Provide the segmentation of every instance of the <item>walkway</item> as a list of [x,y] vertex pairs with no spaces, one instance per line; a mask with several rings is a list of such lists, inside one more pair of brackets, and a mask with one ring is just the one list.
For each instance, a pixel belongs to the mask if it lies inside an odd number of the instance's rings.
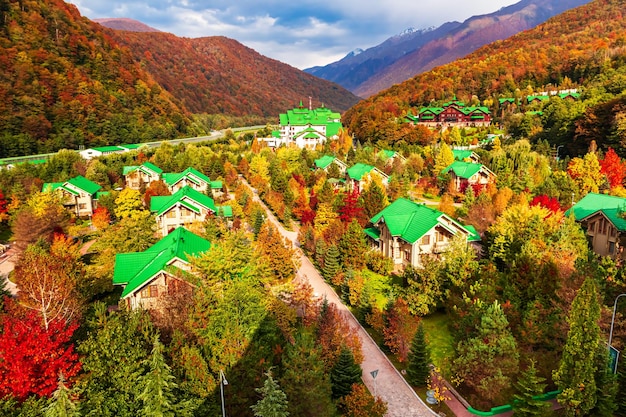
[[11,248],[6,252],[4,253],[0,259],[0,278],[6,282],[5,287],[9,293],[13,296],[17,295],[17,286],[12,282],[8,280],[8,275],[14,268],[13,258],[15,254],[15,249]]
[[[327,299],[329,303],[333,303],[344,316],[354,331],[358,333],[362,346],[362,351],[364,359],[361,365],[363,370],[362,378],[369,391],[387,403],[388,407],[387,417],[428,417],[437,415],[419,398],[382,351],[339,298],[335,292],[323,279],[308,257],[301,254],[301,266],[297,273],[298,279],[307,281],[313,288],[315,296]],[[259,202],[266,211],[268,219],[275,225],[282,235],[288,239],[295,247],[299,246],[297,240],[297,232],[287,231],[258,197],[256,193],[242,177],[241,181],[253,191],[253,200]],[[378,371],[375,379],[371,376],[373,371]]]

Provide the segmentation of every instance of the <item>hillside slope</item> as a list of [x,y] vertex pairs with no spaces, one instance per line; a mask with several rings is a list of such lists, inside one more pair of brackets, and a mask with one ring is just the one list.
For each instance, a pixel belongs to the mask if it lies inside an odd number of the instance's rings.
[[[469,55],[452,63],[441,66],[388,89],[359,103],[344,114],[343,121],[360,140],[381,138],[392,142],[402,137],[404,125],[396,122],[412,108],[426,105],[432,101],[448,100],[455,96],[462,100],[471,101],[472,95],[497,105],[499,97],[513,97],[524,92],[540,91],[547,85],[559,86],[563,84],[584,87],[592,79],[605,71],[609,73],[615,69],[626,65],[626,20],[624,15],[626,0],[596,0],[588,4],[565,12],[532,29],[481,48]],[[623,90],[623,80],[606,75],[608,81],[617,85],[610,88]],[[595,101],[602,100],[600,94]]]
[[76,7],[61,0],[35,0],[24,2],[0,0],[0,157],[49,152],[64,148],[73,148],[154,140],[188,135],[191,123],[188,113],[174,98],[160,87],[147,72],[134,62],[133,57],[123,49],[98,25],[81,17]]
[[131,51],[135,59],[168,91],[182,102],[193,113],[227,114],[237,116],[251,115],[274,116],[297,104],[300,100],[307,101],[310,96],[315,104],[323,104],[336,111],[342,112],[358,102],[359,98],[335,83],[320,79],[288,65],[264,56],[234,40],[224,37],[183,38],[167,33],[154,33],[119,31],[110,31],[111,36]]

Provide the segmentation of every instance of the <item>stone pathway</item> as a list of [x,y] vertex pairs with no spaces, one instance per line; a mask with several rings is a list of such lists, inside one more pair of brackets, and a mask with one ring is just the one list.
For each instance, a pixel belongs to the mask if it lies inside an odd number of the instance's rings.
[[[358,334],[361,341],[364,360],[361,365],[363,370],[362,378],[369,391],[387,403],[388,407],[387,417],[416,417],[437,416],[416,394],[378,346],[348,309],[341,301],[336,293],[323,279],[308,257],[301,254],[301,266],[297,273],[297,279],[308,282],[313,288],[315,296],[327,299],[329,303],[334,303],[342,314],[346,317],[354,332]],[[260,203],[266,211],[268,219],[275,225],[282,235],[288,239],[295,247],[299,246],[297,242],[297,232],[286,230],[253,190],[253,200]],[[371,376],[373,371],[378,371],[375,379]],[[245,185],[252,189],[246,181],[242,180]]]

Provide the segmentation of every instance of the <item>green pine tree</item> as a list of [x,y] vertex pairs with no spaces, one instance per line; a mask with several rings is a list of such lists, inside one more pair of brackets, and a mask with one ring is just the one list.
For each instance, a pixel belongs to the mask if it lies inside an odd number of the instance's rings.
[[564,406],[565,415],[572,416],[587,415],[597,402],[597,390],[595,376],[597,369],[596,355],[601,343],[601,332],[598,323],[600,316],[600,307],[596,283],[593,278],[587,278],[579,290],[573,302],[569,320],[570,327],[559,367],[553,374],[553,378],[561,392],[558,397],[559,403]]
[[616,394],[617,409],[615,415],[622,417],[626,417],[626,369],[619,365],[617,374],[618,390]]
[[286,395],[281,389],[277,381],[272,378],[271,371],[267,371],[267,378],[264,383],[263,387],[255,389],[262,397],[255,405],[251,406],[255,417],[285,417],[289,416],[288,407],[288,403]]
[[79,416],[76,405],[70,397],[70,391],[64,383],[64,379],[62,375],[59,378],[57,390],[54,393],[50,404],[46,407],[44,415],[46,417],[75,417]]
[[322,274],[326,280],[330,280],[340,271],[340,267],[339,256],[340,256],[339,251],[336,245],[331,245],[326,252]]
[[516,416],[524,417],[543,416],[552,406],[548,402],[532,398],[544,393],[547,384],[544,383],[545,378],[538,376],[534,361],[532,361],[526,370],[522,372],[519,379],[515,384],[516,393],[514,396],[514,401],[513,406],[515,411],[514,412]]
[[346,231],[343,235],[339,243],[339,250],[341,259],[343,264],[346,269],[350,269],[359,270],[365,267],[365,255],[368,249],[363,229],[356,219],[353,219],[349,225]]
[[352,385],[361,381],[362,370],[360,365],[356,363],[352,351],[348,348],[344,346],[341,351],[336,363],[332,368],[330,376],[332,387],[333,398],[337,399],[346,396],[352,392]]
[[597,389],[597,400],[595,406],[591,411],[590,415],[598,417],[612,417],[618,406],[617,397],[618,386],[617,377],[610,367],[610,360],[606,346],[600,346],[596,356],[597,360],[597,369],[595,377]]
[[413,338],[408,359],[407,376],[407,381],[412,385],[420,387],[425,386],[428,382],[430,371],[431,358],[427,346],[423,324],[420,322],[417,330]]
[[169,366],[165,361],[163,353],[163,344],[159,341],[158,335],[154,335],[153,347],[151,355],[148,359],[150,371],[139,379],[139,385],[143,387],[143,391],[138,395],[138,399],[143,402],[142,415],[147,417],[186,416],[190,416],[194,413],[190,402],[186,401],[180,401],[175,391],[178,386]]

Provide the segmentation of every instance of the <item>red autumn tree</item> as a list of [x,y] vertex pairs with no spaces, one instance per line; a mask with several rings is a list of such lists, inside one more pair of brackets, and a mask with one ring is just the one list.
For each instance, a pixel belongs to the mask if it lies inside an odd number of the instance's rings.
[[104,230],[110,225],[111,221],[111,217],[109,211],[106,207],[99,207],[93,211],[95,212],[92,217],[92,225],[98,230]]
[[43,325],[41,318],[35,311],[20,311],[19,307],[7,302],[9,312],[0,317],[0,398],[12,396],[21,401],[32,395],[49,396],[55,391],[60,373],[68,381],[78,373],[81,367],[78,356],[75,352],[70,340],[78,325],[74,323],[67,325],[64,320],[54,320],[50,322],[47,329]]
[[356,186],[352,190],[347,192],[344,198],[343,205],[339,210],[340,215],[339,217],[344,224],[348,224],[352,222],[353,219],[356,219],[363,227],[367,221],[364,215],[363,207],[361,206],[359,201],[360,193]]
[[549,197],[546,195],[537,195],[529,202],[530,206],[540,206],[550,210],[551,213],[556,213],[563,210],[562,209],[559,202],[557,198],[553,197]]
[[398,297],[387,313],[387,325],[383,331],[385,343],[393,353],[397,355],[399,362],[406,362],[413,338],[417,330],[419,322],[419,317],[413,316],[409,310],[408,304],[404,299]]
[[601,173],[606,176],[610,186],[612,188],[622,185],[626,174],[626,165],[616,153],[613,148],[609,148],[605,155],[604,159],[600,161]]
[[144,194],[143,201],[145,207],[150,208],[151,198],[154,196],[163,196],[172,195],[168,187],[163,181],[159,180],[160,181],[154,181],[150,183]]

